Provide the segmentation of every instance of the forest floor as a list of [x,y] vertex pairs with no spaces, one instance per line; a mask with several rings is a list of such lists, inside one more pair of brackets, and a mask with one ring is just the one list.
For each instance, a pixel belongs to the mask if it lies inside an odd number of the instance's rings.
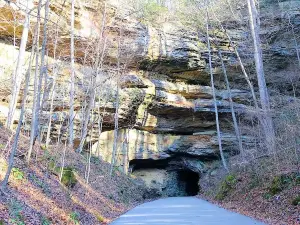
[[[112,220],[138,204],[143,203],[148,196],[149,198],[149,193],[141,182],[126,176],[119,171],[114,171],[112,178],[109,177],[109,165],[95,157],[91,157],[91,163],[89,179],[89,184],[86,183],[86,176],[87,160],[85,156],[74,152],[75,151],[66,148],[66,155],[64,165],[64,170],[62,182],[58,181],[61,170],[62,154],[65,145],[57,146],[53,146],[49,149],[39,146],[35,146],[34,153],[29,167],[25,162],[25,156],[27,152],[29,142],[28,138],[22,136],[19,143],[18,151],[15,158],[15,162],[7,190],[0,195],[0,224],[16,224],[20,225],[39,224],[45,225],[56,224],[106,224]],[[7,161],[13,139],[11,133],[4,128],[0,128],[0,180],[3,180],[7,167]]]
[[[229,175],[224,172],[224,169],[219,166],[209,172],[201,178],[200,182],[202,191],[199,197],[205,199],[222,207],[257,219],[271,225],[300,225],[300,172],[298,168],[287,163],[282,167],[273,168],[274,165],[269,158],[261,159],[248,165],[241,167],[234,166],[238,160],[233,157],[230,162],[231,166],[231,172]],[[268,168],[267,170],[262,168]]]

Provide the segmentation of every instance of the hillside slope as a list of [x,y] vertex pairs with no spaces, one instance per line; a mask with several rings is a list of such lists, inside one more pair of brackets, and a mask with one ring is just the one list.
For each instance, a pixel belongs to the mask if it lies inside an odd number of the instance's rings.
[[[50,151],[39,146],[35,146],[36,154],[29,167],[26,164],[24,158],[28,144],[28,139],[23,136],[19,145],[19,149],[15,158],[16,162],[10,179],[8,188],[0,198],[0,224],[104,224],[111,220],[138,203],[143,202],[147,192],[143,184],[124,175],[118,171],[114,171],[113,178],[108,178],[109,165],[99,159],[92,157],[89,180],[89,184],[86,184],[85,173],[87,162],[85,157],[68,149],[66,150],[65,167],[62,183],[59,182],[59,175],[62,150],[65,146],[52,146]],[[11,141],[11,133],[5,129],[1,127],[0,134],[0,180],[2,180],[6,171],[8,151]],[[68,174],[68,171],[72,171],[72,175]]]

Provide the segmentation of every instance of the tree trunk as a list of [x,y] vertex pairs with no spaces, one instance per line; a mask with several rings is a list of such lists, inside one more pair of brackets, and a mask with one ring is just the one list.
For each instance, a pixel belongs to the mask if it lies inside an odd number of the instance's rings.
[[218,50],[219,59],[220,59],[224,76],[225,81],[226,83],[226,87],[229,95],[229,99],[231,111],[232,117],[233,120],[236,137],[238,142],[239,150],[245,160],[245,156],[243,148],[242,143],[241,137],[238,125],[235,113],[233,104],[232,95],[228,78],[227,73],[227,72],[223,59],[222,54],[220,50]]
[[235,46],[229,35],[225,29],[220,21],[219,20],[219,24],[222,30],[226,35],[230,44],[230,46],[234,48],[234,51],[239,63],[244,76],[247,83],[250,89],[254,103],[255,108],[259,108],[257,99],[255,93],[254,88],[247,73],[241,58],[238,50],[237,46]]
[[65,142],[63,152],[61,165],[61,169],[59,179],[61,183],[63,175],[63,174],[65,162],[66,152],[67,142]]
[[37,17],[37,22],[35,31],[36,33],[36,42],[34,43],[35,49],[36,58],[35,61],[35,66],[34,85],[34,97],[32,109],[31,129],[30,134],[30,142],[29,149],[28,151],[26,160],[29,165],[31,157],[31,156],[35,140],[37,130],[35,129],[36,127],[36,117],[38,116],[37,109],[37,93],[39,64],[39,44],[40,24],[40,16],[41,4],[42,0],[39,0],[38,10]]
[[19,95],[22,78],[23,67],[25,54],[26,47],[28,38],[28,34],[30,25],[30,14],[29,3],[32,1],[27,0],[26,12],[25,19],[23,26],[23,30],[21,40],[19,51],[16,68],[14,73],[12,91],[11,90],[12,96],[10,102],[8,115],[6,123],[6,127],[9,129],[13,128],[12,127],[14,115],[16,108],[18,97]]
[[50,106],[49,116],[49,120],[47,128],[46,141],[45,140],[46,144],[46,148],[48,148],[50,142],[50,138],[52,123],[52,119],[53,107],[55,94],[56,82],[57,73],[55,70],[54,74],[52,88],[51,98],[49,99],[51,99]]
[[8,167],[5,176],[4,180],[1,183],[1,188],[2,190],[6,189],[6,187],[8,183],[9,177],[11,173],[14,163],[14,158],[17,150],[20,133],[23,121],[24,114],[25,110],[26,99],[27,97],[29,84],[30,80],[31,70],[31,63],[33,54],[33,50],[30,57],[30,59],[28,69],[26,75],[25,81],[25,85],[22,102],[21,109],[20,117],[18,123],[18,124],[15,135],[13,144],[12,149],[9,156]]
[[254,47],[254,54],[258,83],[260,96],[260,100],[262,109],[262,123],[266,139],[266,143],[269,153],[273,153],[275,149],[275,135],[274,131],[272,118],[270,114],[270,108],[269,97],[266,84],[263,63],[263,59],[262,55],[261,42],[259,34],[259,18],[257,10],[255,4],[254,0],[247,0],[248,4],[248,7],[250,23],[251,31],[253,39]]
[[35,115],[36,113],[35,120],[36,120],[34,124],[35,126],[34,130],[35,136],[34,140],[35,139],[37,138],[40,139],[40,125],[39,120],[42,113],[41,98],[42,88],[42,84],[45,72],[46,69],[47,71],[47,67],[45,66],[46,44],[47,46],[47,26],[48,18],[49,4],[49,0],[46,1],[45,10],[45,15],[43,29],[43,39],[41,53],[41,59],[39,75],[38,82],[37,93],[36,108]]
[[[88,124],[90,120],[90,115],[91,111],[94,106],[95,98],[95,88],[93,84],[94,84],[94,79],[92,79],[91,82],[90,92],[89,97],[89,101],[84,114],[85,116],[83,123],[81,139],[80,143],[77,149],[76,148],[76,152],[81,153],[83,149],[84,144],[87,134],[88,128]],[[93,74],[92,76],[94,76]]]
[[114,139],[112,155],[110,169],[110,178],[112,175],[115,162],[115,159],[117,151],[118,131],[118,126],[119,108],[119,87],[120,67],[120,59],[121,53],[120,55],[121,35],[121,31],[120,31],[118,43],[118,52],[117,61],[118,59],[117,66],[117,87],[116,100],[115,119],[114,135]]
[[[115,162],[115,159],[117,151],[118,145],[117,147],[118,135],[118,126],[119,108],[119,81],[117,80],[117,86],[116,103],[115,116],[114,118],[115,122],[114,133],[114,137],[113,148],[111,161],[110,170],[110,178],[112,175]],[[117,78],[118,80],[119,78],[119,74],[118,72]]]
[[75,81],[75,58],[74,60],[75,55],[74,50],[75,52],[74,45],[74,32],[75,6],[75,0],[71,0],[71,44],[70,49],[71,47],[71,72],[70,91],[70,102],[69,121],[69,146],[73,147],[74,133],[74,108],[74,99],[75,89],[74,85]]
[[289,25],[291,28],[292,35],[294,40],[295,48],[298,61],[298,65],[300,68],[300,59],[299,46],[297,40],[297,38],[295,34],[295,28],[291,21],[290,15],[288,12],[288,17]]
[[212,67],[212,62],[211,49],[209,37],[209,22],[208,3],[209,3],[208,0],[206,2],[206,28],[207,46],[209,58],[209,69],[211,81],[211,85],[213,98],[214,104],[215,113],[217,130],[218,142],[220,154],[223,166],[227,172],[229,171],[227,165],[223,152],[222,145],[220,128],[219,124],[219,120],[217,104],[216,96],[215,91],[214,83],[214,79]]
[[[106,49],[106,38],[105,41],[104,40],[102,51],[101,50],[101,45],[103,41],[103,34],[105,29],[106,17],[106,3],[105,3],[103,12],[103,16],[101,30],[100,37],[97,45],[96,52],[97,56],[96,57],[95,65],[94,65],[96,72],[95,77],[92,75],[89,87],[89,101],[87,107],[87,108],[84,114],[85,118],[83,122],[81,140],[79,145],[76,151],[80,153],[82,152],[87,133],[87,129],[90,118],[90,113],[95,104],[96,86],[97,77],[99,76],[99,71],[102,71],[103,57],[104,54]],[[101,51],[102,52],[101,56],[100,56]]]
[[[41,114],[43,110],[43,106],[46,100],[47,86],[47,73],[48,75],[47,68],[47,63],[45,66],[45,59],[47,47],[47,35],[48,28],[47,26],[49,14],[49,1],[51,0],[46,0],[45,9],[44,27],[43,34],[43,40],[41,54],[41,66],[40,70],[39,87],[38,103],[39,109],[38,111],[40,115]],[[43,85],[44,82],[44,88],[42,102],[41,101],[41,92]],[[36,124],[39,126],[39,123]],[[39,121],[39,116],[38,119]]]

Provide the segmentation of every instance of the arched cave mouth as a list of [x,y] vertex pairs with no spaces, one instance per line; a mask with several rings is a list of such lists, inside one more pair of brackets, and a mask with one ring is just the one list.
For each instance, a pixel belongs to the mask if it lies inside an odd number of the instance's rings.
[[182,182],[184,186],[187,196],[194,196],[198,194],[199,190],[199,174],[190,170],[179,170],[178,172],[178,176],[179,182]]
[[200,177],[199,173],[195,172],[188,168],[183,166],[178,159],[164,159],[160,160],[144,159],[135,159],[130,161],[129,165],[130,171],[133,175],[144,180],[146,184],[149,188],[154,189],[163,196],[173,197],[180,196],[194,196],[198,194],[199,190],[199,181]]

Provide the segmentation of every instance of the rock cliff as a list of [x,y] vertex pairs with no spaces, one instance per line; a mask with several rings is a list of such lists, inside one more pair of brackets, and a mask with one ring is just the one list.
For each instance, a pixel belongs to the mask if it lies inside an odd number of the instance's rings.
[[[205,172],[207,162],[219,159],[212,94],[208,72],[208,62],[205,35],[194,30],[188,29],[178,22],[166,22],[159,28],[144,24],[121,7],[119,3],[111,1],[106,5],[101,1],[93,1],[86,3],[80,2],[76,4],[75,39],[76,58],[75,135],[75,146],[80,140],[81,128],[85,107],[90,100],[87,95],[89,80],[93,73],[93,58],[97,53],[94,48],[98,41],[105,39],[103,70],[101,76],[96,78],[96,100],[94,105],[85,148],[91,145],[94,154],[110,162],[114,138],[117,84],[120,84],[119,99],[117,150],[115,167],[143,178],[147,184],[162,193],[170,196],[191,194],[197,184],[192,184],[186,177],[190,176],[192,180],[199,178],[199,174]],[[56,83],[54,87],[53,115],[49,115],[50,99],[45,102],[45,110],[42,115],[42,132],[46,132],[49,118],[52,120],[52,141],[64,140],[67,135],[64,131],[68,117],[69,104],[68,97],[69,73],[69,47],[70,43],[69,28],[70,3],[57,0],[50,3],[50,18],[48,52],[48,84],[45,90],[52,90],[54,79]],[[272,7],[280,7],[282,12],[293,11],[288,18],[295,31],[299,33],[299,11],[293,9],[294,5],[299,5],[297,1],[292,1],[292,10],[286,1],[278,3],[265,3],[264,13],[262,19],[262,36],[264,41],[265,59],[268,71],[276,71],[287,68],[290,63],[288,57],[293,59],[297,56],[293,40],[286,38],[289,32],[284,29],[283,25],[287,19],[287,14],[274,12],[271,19],[269,13]],[[7,115],[10,92],[10,77],[14,70],[18,49],[10,44],[15,36],[17,46],[21,36],[24,14],[16,2],[7,3],[2,0],[0,4],[0,18],[3,18],[0,25],[1,50],[0,73],[1,89],[0,118],[3,123]],[[235,110],[242,115],[247,105],[251,105],[251,98],[234,54],[225,35],[214,29],[212,41],[214,49],[221,49],[225,57],[230,79],[238,89],[232,89]],[[235,138],[230,120],[231,116],[227,92],[223,82],[220,64],[217,57],[213,57],[214,72],[217,80],[217,101],[221,122],[223,145],[227,155],[238,154]],[[249,33],[245,31],[243,25],[233,22],[228,31],[240,48],[247,70],[253,71],[253,63],[248,46]],[[28,132],[30,126],[32,95],[32,83],[23,129]],[[115,76],[115,69],[119,59],[124,69],[120,77]],[[244,145],[251,145],[251,138],[243,136]],[[56,52],[54,52],[54,37],[56,30],[58,35]],[[121,56],[118,52],[117,40],[121,42]],[[31,36],[27,48],[29,52],[32,43]],[[192,185],[191,192],[186,191],[188,184]],[[35,20],[33,16],[31,26],[33,30]],[[276,20],[280,21],[279,25],[273,24]],[[100,25],[105,19],[105,26]],[[30,53],[26,52],[26,60]],[[174,179],[176,184],[170,185]],[[14,120],[18,119],[17,113]],[[101,31],[103,36],[99,37]],[[272,25],[273,29],[268,29]]]

